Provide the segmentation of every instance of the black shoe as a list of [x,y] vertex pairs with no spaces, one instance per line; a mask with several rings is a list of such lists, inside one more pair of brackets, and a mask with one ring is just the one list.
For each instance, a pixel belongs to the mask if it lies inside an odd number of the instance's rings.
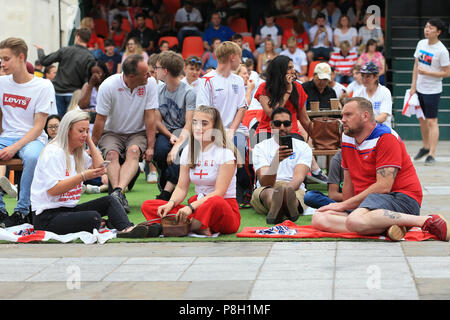
[[426,165],[424,166],[433,166],[436,162],[435,158],[433,156],[429,155],[428,155],[426,159],[424,164]]
[[122,202],[121,202],[123,206],[125,211],[127,212],[125,213],[130,213],[130,207],[126,198],[125,194],[123,193],[121,193]]
[[122,192],[121,188],[117,188],[109,195],[117,199],[119,202],[123,207],[126,212],[126,213],[130,213],[130,208],[127,200],[125,196]]
[[328,179],[326,175],[324,174],[323,174],[322,170],[317,174],[315,174],[311,172],[311,176],[307,175],[306,178],[307,181],[312,181],[313,183],[326,184],[327,184]]
[[429,149],[421,148],[414,158],[414,160],[418,160],[429,153],[430,150]]
[[168,201],[170,200],[172,193],[165,190],[164,190],[162,191],[161,191],[160,195],[157,196],[156,199]]
[[9,217],[7,211],[0,211],[0,228],[6,228],[5,224],[5,220]]
[[148,227],[148,231],[146,237],[159,237],[162,233],[162,228],[161,224],[157,223],[154,223],[149,226]]
[[117,237],[120,238],[145,238],[147,235],[149,231],[149,227],[143,225],[139,225],[135,227],[130,231],[126,232],[117,232]]
[[12,226],[21,225],[26,223],[30,223],[31,221],[29,215],[31,214],[25,215],[19,212],[14,212],[12,215],[7,217],[4,221],[5,228],[12,227]]

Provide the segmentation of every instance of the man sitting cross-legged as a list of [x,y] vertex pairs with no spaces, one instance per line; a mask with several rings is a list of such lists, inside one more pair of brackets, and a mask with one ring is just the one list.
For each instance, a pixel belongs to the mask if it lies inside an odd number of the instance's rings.
[[409,227],[418,227],[435,235],[441,240],[448,241],[450,236],[446,220],[437,215],[420,216],[420,207],[422,199],[422,188],[415,170],[404,144],[397,133],[384,124],[376,123],[372,105],[368,99],[357,97],[348,100],[342,111],[342,120],[344,132],[342,138],[342,166],[344,170],[343,202],[329,204],[318,209],[312,218],[312,225],[317,229],[330,232],[356,232],[363,235],[375,235],[382,234],[387,231],[387,235],[393,240],[401,240]]
[[283,137],[290,135],[292,124],[292,116],[290,111],[282,106],[274,110],[271,115],[271,126],[273,137],[257,144],[253,150],[253,164],[258,180],[259,187],[253,192],[252,197],[251,204],[258,213],[267,214],[266,223],[273,224],[281,222],[285,216],[292,221],[296,221],[305,208],[304,201],[305,188],[303,182],[307,173],[309,172],[312,160],[312,149],[304,142],[297,139],[292,139],[292,149],[280,142],[284,140]]

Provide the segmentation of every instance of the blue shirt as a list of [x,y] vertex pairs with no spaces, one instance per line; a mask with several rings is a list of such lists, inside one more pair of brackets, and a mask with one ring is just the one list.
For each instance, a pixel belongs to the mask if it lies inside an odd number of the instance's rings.
[[230,27],[222,25],[218,28],[220,29],[215,29],[214,27],[210,26],[210,27],[206,29],[203,35],[203,40],[208,42],[209,45],[211,45],[214,38],[219,38],[222,42],[230,40],[233,35],[234,35],[234,32]]

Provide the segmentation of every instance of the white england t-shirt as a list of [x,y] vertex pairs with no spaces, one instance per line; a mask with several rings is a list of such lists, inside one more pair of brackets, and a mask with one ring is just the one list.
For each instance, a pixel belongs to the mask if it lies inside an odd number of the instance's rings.
[[[279,165],[277,173],[276,181],[285,181],[290,182],[293,178],[294,171],[296,166],[301,164],[311,168],[312,156],[312,151],[308,144],[297,139],[292,139],[293,147],[293,154],[288,158],[283,160]],[[270,166],[271,163],[279,147],[279,145],[273,137],[257,144],[253,150],[253,164],[255,172],[263,167]],[[302,190],[306,190],[303,182],[300,187]],[[259,180],[257,184],[258,188],[260,185]]]
[[[196,105],[197,107],[203,105],[208,106],[212,106],[219,110],[223,124],[226,129],[230,128],[238,109],[246,107],[245,94],[245,88],[243,80],[240,76],[232,73],[226,78],[220,75],[214,70],[201,77],[197,90]],[[238,130],[247,135],[248,131],[241,123]]]
[[[443,45],[441,41],[433,45],[428,45],[428,39],[423,39],[418,42],[414,56],[414,58],[418,59],[418,67],[434,72],[438,72],[442,71],[441,68],[450,65],[449,52],[445,46]],[[423,94],[437,94],[442,92],[442,78],[418,74],[416,85],[416,90]]]
[[[190,169],[190,180],[195,186],[195,191],[199,199],[213,192],[215,188],[220,166],[225,163],[231,161],[236,160],[236,158],[230,149],[222,148],[214,144],[211,144],[206,151],[199,153],[196,166],[194,169]],[[236,168],[234,173],[224,198],[236,198]],[[180,164],[186,166],[190,163],[189,154],[189,146],[184,148],[180,157]]]
[[362,97],[368,99],[372,104],[375,117],[382,113],[387,113],[388,115],[387,119],[383,124],[387,125],[387,126],[391,127],[392,109],[392,96],[390,90],[384,86],[379,84],[377,89],[375,93],[372,97],[369,97],[367,93],[365,86],[360,91],[354,93],[353,97]]
[[292,59],[294,66],[294,68],[296,71],[301,73],[302,69],[302,66],[307,66],[308,64],[307,58],[305,53],[302,49],[296,48],[296,52],[292,53],[287,49],[281,52],[280,55],[288,56],[288,57]]
[[97,98],[96,112],[101,115],[107,116],[104,131],[125,134],[135,133],[145,130],[144,114],[146,110],[154,109],[158,109],[158,93],[156,80],[152,77],[148,78],[148,82],[145,86],[140,86],[131,91],[124,82],[123,73],[113,75],[109,77],[100,85]]
[[[33,128],[34,124],[34,115],[37,113],[43,113],[50,115],[55,106],[55,93],[53,85],[49,80],[36,77],[29,81],[23,84],[19,84],[15,82],[12,75],[0,76],[0,88],[2,119],[2,130],[1,137],[16,138],[21,138]],[[44,131],[37,139],[45,145],[47,142],[47,136]]]
[[[70,155],[71,167],[68,171],[66,164],[66,158],[63,149],[54,143],[49,143],[43,150],[37,162],[31,188],[30,198],[33,211],[38,215],[44,210],[62,207],[75,207],[78,203],[82,193],[82,182],[69,191],[57,196],[50,196],[47,191],[54,187],[59,181],[64,180],[79,174],[75,169],[75,163],[73,155]],[[84,168],[87,169],[92,166],[92,158],[84,151]]]

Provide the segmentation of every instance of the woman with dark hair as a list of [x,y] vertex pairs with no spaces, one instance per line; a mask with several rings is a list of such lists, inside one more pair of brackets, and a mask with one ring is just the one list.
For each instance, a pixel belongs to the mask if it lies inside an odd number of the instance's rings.
[[44,128],[45,133],[47,134],[48,138],[49,141],[55,138],[58,131],[59,125],[61,121],[61,117],[59,115],[55,114],[48,116]]
[[81,96],[78,104],[81,109],[87,109],[91,117],[90,123],[93,124],[95,120],[96,113],[95,110],[97,102],[97,96],[100,84],[110,75],[109,70],[105,63],[97,60],[88,70],[88,77],[89,81],[82,86],[81,92]]
[[279,107],[286,107],[292,114],[293,121],[292,124],[292,133],[293,137],[303,140],[297,121],[298,119],[304,128],[309,128],[310,120],[306,112],[305,104],[307,100],[307,96],[300,83],[295,80],[295,71],[293,61],[287,56],[280,55],[274,58],[269,64],[267,68],[267,73],[266,82],[261,84],[255,94],[255,98],[259,101],[262,106],[264,111],[256,131],[258,142],[270,137],[271,133],[270,118],[273,110]]
[[116,14],[118,15],[115,15],[111,23],[111,29],[109,35],[109,39],[113,40],[116,48],[120,51],[123,51],[128,37],[128,32],[122,29],[123,16],[120,14]]

